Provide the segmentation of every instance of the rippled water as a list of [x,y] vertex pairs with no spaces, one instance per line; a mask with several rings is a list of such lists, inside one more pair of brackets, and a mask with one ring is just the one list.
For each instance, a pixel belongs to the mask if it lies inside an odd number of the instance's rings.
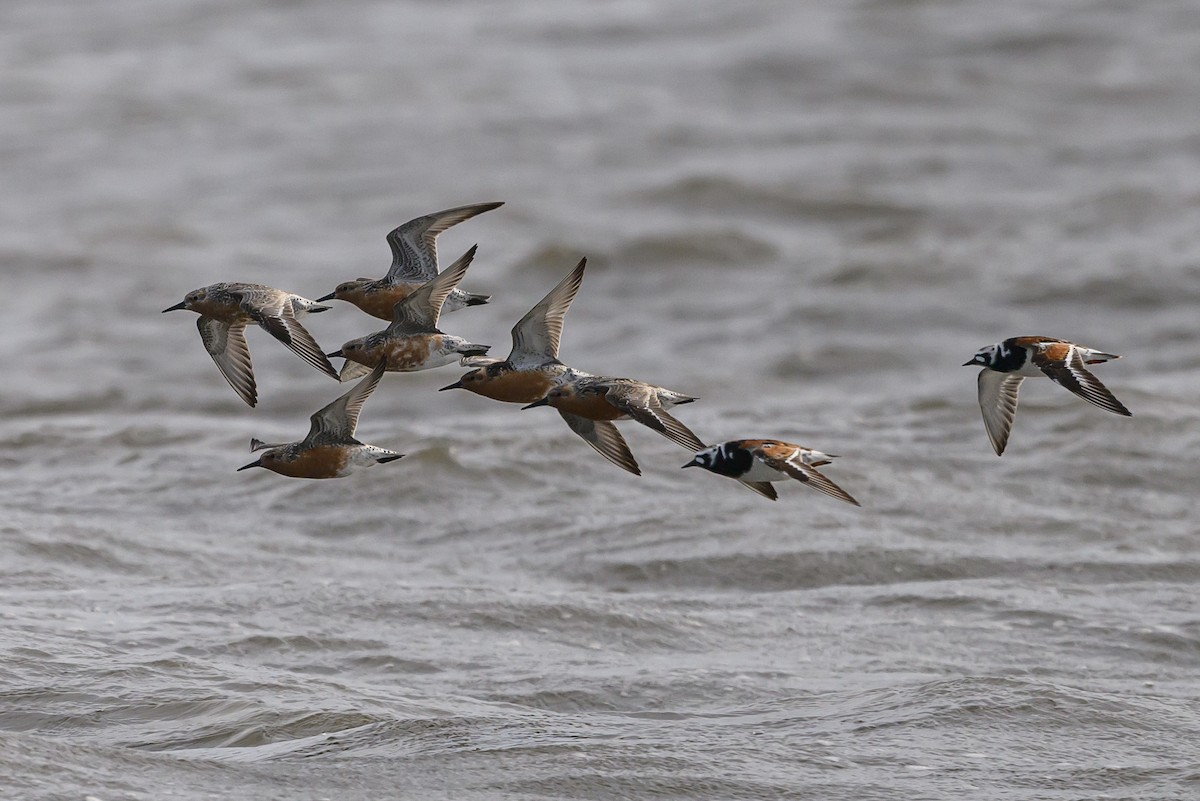
[[[114,2],[61,4],[16,0],[0,8],[3,293],[0,522],[0,789],[4,798],[913,799],[1195,798],[1200,792],[1200,549],[1196,542],[1200,292],[1200,8],[1189,2],[678,2],[518,3]],[[191,289],[221,280],[258,281],[316,297],[348,278],[385,272],[385,231],[418,213],[493,199],[507,204],[442,236],[443,258],[481,246],[463,287],[495,295],[492,304],[447,316],[445,329],[507,352],[509,326],[584,254],[590,268],[565,328],[562,358],[581,369],[643,378],[703,398],[678,413],[705,440],[775,435],[843,455],[827,472],[865,504],[855,510],[793,483],[774,505],[714,476],[677,469],[689,455],[649,430],[622,424],[646,475],[635,479],[598,458],[551,414],[435,390],[458,377],[455,368],[388,377],[362,413],[361,438],[410,456],[341,481],[298,482],[242,466],[249,438],[292,440],[340,389],[258,331],[250,331],[261,402],[251,411],[221,381],[188,319],[157,313]],[[1096,371],[1136,416],[1108,416],[1046,381],[1028,382],[1008,454],[992,455],[976,407],[974,372],[957,367],[980,347],[1020,333],[1059,336],[1124,355]],[[328,349],[379,326],[341,303],[308,326]]]

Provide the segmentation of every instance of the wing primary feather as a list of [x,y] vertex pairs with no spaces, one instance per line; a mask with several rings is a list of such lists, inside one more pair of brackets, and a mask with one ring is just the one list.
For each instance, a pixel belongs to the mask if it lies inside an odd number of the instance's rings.
[[1014,420],[1018,404],[1018,392],[1024,377],[1011,373],[1001,373],[984,367],[978,377],[978,399],[989,440],[998,456],[1002,455],[1006,447]]
[[[339,375],[312,336],[296,317],[290,303],[284,303],[277,313],[263,309],[249,309],[249,313],[260,326],[306,362],[335,379]],[[243,304],[243,308],[247,308],[248,304]]]
[[834,498],[841,500],[857,507],[861,507],[861,503],[842,488],[822,473],[811,466],[805,465],[800,469],[806,476],[808,485]]
[[856,506],[862,506],[857,500],[834,482],[812,466],[804,462],[798,454],[786,459],[774,458],[760,452],[756,452],[755,457],[768,466],[780,471],[789,476],[830,496]]
[[614,424],[608,421],[596,421],[559,410],[560,415],[569,427],[595,450],[615,465],[635,475],[641,476],[640,468],[620,432]]
[[693,452],[703,450],[706,446],[688,427],[665,410],[658,400],[654,388],[638,388],[627,390],[615,387],[606,394],[610,403],[640,423],[658,432],[677,444]]
[[475,255],[478,245],[472,247],[444,271],[395,304],[393,308],[393,320],[388,330],[414,333],[435,331],[440,317],[442,307],[446,299],[462,280]]
[[393,283],[403,279],[418,281],[429,281],[438,275],[438,264],[436,242],[437,237],[452,226],[485,212],[500,207],[504,202],[490,202],[452,208],[415,218],[392,230],[386,237],[393,256],[393,261],[385,280]]
[[1073,346],[1064,366],[1040,365],[1041,369],[1054,381],[1090,403],[1113,413],[1125,416],[1133,415],[1085,365],[1079,350]]
[[327,442],[345,442],[353,440],[359,416],[364,403],[376,388],[386,368],[386,360],[380,360],[367,376],[350,390],[312,415],[310,429],[306,441],[310,443],[319,440]]
[[778,493],[771,483],[763,481],[757,482],[738,481],[748,489],[770,500],[775,501],[778,499]]
[[230,325],[212,317],[202,315],[197,318],[197,326],[206,350],[212,358],[223,376],[239,397],[251,407],[256,406],[257,397],[256,384],[253,372],[249,349],[244,335],[246,322]]
[[[344,382],[356,379],[366,375],[373,369],[360,363],[345,359],[339,375],[339,381]],[[381,357],[380,362],[386,366],[387,361],[386,357]]]
[[585,257],[512,328],[513,347],[508,360],[515,364],[530,360],[541,362],[557,359],[564,317],[580,288],[587,261]]

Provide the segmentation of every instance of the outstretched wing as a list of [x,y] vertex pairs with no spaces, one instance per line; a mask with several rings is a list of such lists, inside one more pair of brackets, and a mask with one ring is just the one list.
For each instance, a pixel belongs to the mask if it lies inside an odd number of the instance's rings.
[[[343,383],[362,377],[370,373],[372,368],[357,362],[346,359],[339,374],[339,381]],[[381,358],[380,361],[386,368],[387,360],[386,356]]]
[[611,385],[606,395],[607,401],[635,420],[660,433],[681,446],[694,452],[703,450],[706,446],[690,429],[664,409],[658,399],[656,388],[638,383]]
[[797,454],[785,459],[777,458],[765,453],[760,449],[756,449],[753,455],[765,464],[828,495],[856,506],[862,505],[848,493],[812,466],[804,462],[801,457]]
[[557,358],[564,317],[580,287],[587,261],[584,257],[570,273],[564,278],[512,328],[513,349],[507,360],[515,367],[537,366]]
[[503,202],[492,202],[448,209],[413,219],[391,231],[386,237],[393,256],[393,261],[385,280],[391,282],[404,281],[429,281],[438,275],[438,264],[436,248],[436,237],[449,228],[474,216],[501,206]]
[[1078,348],[1072,346],[1062,366],[1042,362],[1035,356],[1034,363],[1050,378],[1085,400],[1103,409],[1124,416],[1132,416],[1131,412],[1086,368],[1081,354]]
[[777,500],[778,496],[777,492],[771,483],[763,481],[759,482],[754,482],[738,481],[744,486],[754,492],[773,501]]
[[358,419],[362,406],[377,386],[386,368],[386,360],[381,359],[369,375],[357,384],[349,391],[311,416],[311,426],[305,441],[310,444],[319,441],[327,443],[338,443],[353,442]]
[[246,323],[242,322],[231,325],[212,317],[201,315],[196,321],[203,344],[227,381],[237,394],[252,408],[256,405],[256,384],[252,369],[251,359],[247,343],[244,335]]
[[978,400],[989,439],[997,455],[1003,455],[1015,417],[1018,404],[1018,392],[1024,377],[1011,373],[1002,373],[986,368],[980,371],[978,378]]
[[614,424],[608,421],[596,421],[559,410],[560,415],[570,428],[594,449],[612,463],[633,474],[640,476],[641,472],[638,465],[622,435]]
[[333,378],[338,379],[337,372],[307,329],[297,320],[291,302],[285,302],[277,306],[260,305],[247,298],[240,307],[255,320],[259,325],[305,361]]
[[477,246],[473,246],[452,265],[433,279],[428,281],[396,304],[393,308],[393,318],[388,330],[404,333],[417,333],[435,331],[439,320],[442,307],[446,299],[462,280],[477,250]]

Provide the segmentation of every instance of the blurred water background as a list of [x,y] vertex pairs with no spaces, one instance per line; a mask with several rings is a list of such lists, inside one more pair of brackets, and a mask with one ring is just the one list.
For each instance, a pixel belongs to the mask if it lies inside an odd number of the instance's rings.
[[[114,0],[100,3],[11,0],[0,6],[0,298],[0,476],[0,796],[13,799],[1005,799],[1196,798],[1200,793],[1200,551],[1196,534],[1200,374],[1200,7],[1193,2],[912,0],[385,2]],[[386,231],[424,212],[493,199],[507,204],[442,236],[443,265],[476,242],[481,249],[462,287],[495,299],[443,319],[445,329],[508,353],[510,325],[585,254],[590,268],[564,330],[562,358],[579,369],[637,377],[703,398],[678,413],[705,440],[778,436],[844,456],[827,473],[865,504],[858,510],[791,483],[774,505],[716,476],[678,469],[690,455],[638,425],[622,425],[646,476],[623,474],[588,449],[553,414],[435,390],[459,377],[457,368],[387,377],[361,416],[361,438],[410,455],[343,481],[301,482],[258,471],[239,473],[249,438],[300,439],[312,412],[342,391],[258,330],[249,331],[261,397],[253,411],[236,398],[202,349],[191,315],[159,315],[189,290],[220,280],[257,281],[318,298],[346,279],[387,271]],[[1022,333],[1058,336],[1124,355],[1096,372],[1136,416],[1110,416],[1046,381],[1027,382],[1009,453],[999,460],[987,444],[966,360],[982,346]],[[380,325],[340,302],[307,325],[328,351]]]

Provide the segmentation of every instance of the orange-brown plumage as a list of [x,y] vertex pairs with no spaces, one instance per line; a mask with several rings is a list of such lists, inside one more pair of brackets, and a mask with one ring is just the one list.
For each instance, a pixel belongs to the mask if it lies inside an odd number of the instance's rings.
[[528,370],[506,369],[493,376],[481,369],[478,377],[470,381],[464,380],[462,386],[472,392],[498,401],[514,403],[529,403],[542,399],[554,385],[556,376],[545,370]]
[[388,340],[382,349],[386,355],[389,371],[405,371],[422,367],[428,360],[431,350],[437,346],[436,340],[440,339],[440,335],[418,335],[394,338]]
[[391,321],[395,304],[407,297],[422,284],[401,283],[388,285],[374,283],[356,287],[349,291],[342,291],[335,294],[336,299],[347,301],[369,315],[385,320]]
[[386,359],[388,371],[401,372],[419,369],[427,362],[432,348],[436,346],[439,335],[431,334],[387,338],[373,347],[343,350],[343,356],[349,360],[371,368],[382,359]]
[[264,467],[286,476],[301,478],[336,478],[346,466],[350,455],[350,448],[345,445],[326,445],[301,450],[294,459],[287,461],[280,459],[264,460]]
[[576,415],[593,420],[616,420],[627,416],[627,413],[613,405],[606,399],[600,395],[574,393],[556,398],[551,405],[563,412]]
[[[739,443],[743,448],[750,449],[758,448],[767,458],[783,461],[789,460],[799,446],[774,440],[743,440]],[[829,460],[809,461],[810,466],[821,466],[830,464]]]
[[1059,364],[1064,362],[1067,358],[1072,346],[1070,343],[1062,342],[1054,342],[1051,344],[1046,344],[1041,348],[1040,352],[1036,352],[1033,359],[1035,364]]

